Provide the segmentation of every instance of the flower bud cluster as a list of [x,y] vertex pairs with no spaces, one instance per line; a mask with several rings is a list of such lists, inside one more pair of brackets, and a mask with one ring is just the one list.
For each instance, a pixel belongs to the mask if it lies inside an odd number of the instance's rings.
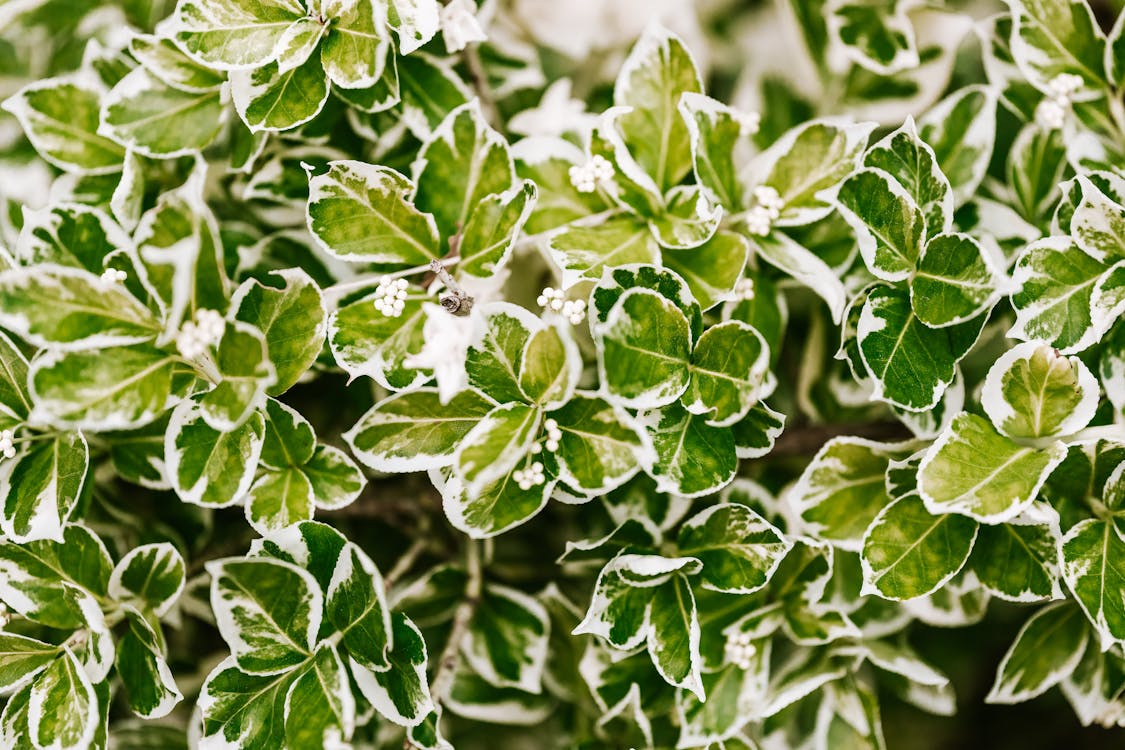
[[196,311],[194,321],[185,322],[176,338],[176,346],[181,355],[187,359],[195,359],[203,355],[212,346],[218,343],[221,339],[225,330],[225,321],[222,315],[216,311],[207,309],[200,309]]
[[405,307],[409,283],[406,279],[392,279],[384,277],[376,288],[373,301],[375,309],[387,317],[400,317]]
[[586,316],[586,302],[582,300],[566,300],[565,292],[547,286],[538,297],[536,302],[544,309],[559,313],[568,319],[572,325],[577,325],[583,322]]
[[1046,98],[1037,106],[1035,115],[1037,123],[1046,130],[1056,130],[1063,127],[1066,116],[1072,106],[1072,96],[1083,86],[1083,79],[1078,75],[1063,73],[1054,77],[1048,85],[1049,91]]
[[14,436],[13,431],[9,429],[0,431],[0,456],[6,459],[14,458],[16,451],[14,445]]
[[727,661],[743,671],[749,671],[754,665],[753,658],[758,652],[750,633],[730,633],[728,637],[724,649],[724,654]]
[[572,185],[581,193],[593,193],[597,188],[607,184],[613,180],[615,174],[614,165],[601,155],[596,155],[584,165],[571,167],[568,174]]
[[768,235],[774,221],[780,216],[780,212],[784,205],[783,201],[777,190],[769,186],[759,186],[754,191],[754,197],[757,205],[747,212],[746,222],[749,232],[758,236],[764,236]]
[[544,467],[541,462],[536,461],[526,468],[515,470],[512,475],[521,490],[528,490],[535,486],[541,485],[545,483]]

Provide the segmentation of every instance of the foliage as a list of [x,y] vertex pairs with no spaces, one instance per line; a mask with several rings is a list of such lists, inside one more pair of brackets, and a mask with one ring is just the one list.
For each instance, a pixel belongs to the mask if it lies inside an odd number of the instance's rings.
[[1125,727],[1125,14],[1105,30],[1084,0],[1017,0],[952,9],[901,0],[682,4],[665,29],[648,3],[562,3],[564,13],[522,0],[195,0],[105,3],[30,0],[0,7],[0,57],[6,93],[0,219],[0,746],[8,748],[476,748],[491,745],[582,748],[883,748],[881,700],[889,696],[944,717],[956,709],[952,680],[926,653],[927,626],[967,627],[999,609],[1018,622],[986,701],[1024,703],[1058,686],[1082,725]]

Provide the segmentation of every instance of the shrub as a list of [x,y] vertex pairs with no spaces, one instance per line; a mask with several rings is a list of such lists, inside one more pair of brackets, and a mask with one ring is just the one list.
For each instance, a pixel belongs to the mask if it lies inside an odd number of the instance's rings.
[[1058,686],[1082,725],[1125,726],[1125,20],[1104,29],[1084,0],[1011,0],[1009,11],[974,22],[961,11],[909,2],[633,3],[434,0],[181,0],[177,3],[34,0],[0,8],[7,96],[0,262],[0,746],[7,748],[642,748],[882,748],[881,705],[952,715],[957,702],[931,627],[968,627],[987,617],[1010,646],[1002,658],[971,638],[960,649],[994,676],[987,703],[1022,703]]

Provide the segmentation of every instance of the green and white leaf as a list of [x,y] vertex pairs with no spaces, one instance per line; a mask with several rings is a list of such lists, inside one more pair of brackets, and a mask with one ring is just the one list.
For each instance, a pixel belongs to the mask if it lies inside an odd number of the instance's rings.
[[604,567],[598,577],[593,598],[584,620],[573,630],[574,634],[588,633],[602,638],[619,650],[632,650],[644,644],[648,649],[654,665],[668,683],[694,692],[701,700],[705,699],[700,671],[701,661],[699,650],[700,630],[694,598],[685,576],[697,573],[702,564],[691,557],[670,558],[622,553]]
[[677,306],[658,293],[642,288],[635,288],[628,291],[617,300],[604,322],[594,326],[595,337],[600,342],[598,363],[600,379],[607,398],[620,405],[630,408],[652,409],[672,403],[686,391],[691,377],[690,361],[693,337],[688,320]]
[[28,699],[27,716],[28,734],[34,747],[56,750],[81,750],[90,746],[98,729],[101,712],[95,690],[78,659],[69,647],[64,647],[63,652],[38,678],[31,687]]
[[801,226],[820,220],[832,211],[832,195],[844,180],[859,166],[870,134],[874,129],[875,123],[857,123],[829,118],[811,121],[788,131],[749,164],[743,176],[744,190],[743,208],[749,208],[745,201],[755,187],[766,186],[776,189],[784,203],[776,224],[780,226]]
[[549,417],[556,420],[561,436],[558,449],[553,453],[560,479],[569,487],[586,494],[597,495],[619,486],[635,475],[640,468],[640,456],[651,449],[646,442],[646,436],[627,412],[594,395],[580,392],[563,407],[550,413]]
[[273,60],[281,53],[285,34],[306,15],[306,11],[297,0],[237,0],[231,3],[220,0],[182,0],[178,5],[167,32],[186,53],[208,67],[223,70],[233,70],[259,67]]
[[1021,602],[1063,599],[1057,549],[1061,534],[1054,525],[1025,523],[1023,515],[1008,523],[981,526],[969,565],[982,584],[992,594],[1005,600]]
[[1035,498],[1050,473],[1066,456],[1066,446],[1057,442],[1043,449],[1023,446],[997,433],[987,420],[973,414],[961,413],[927,451],[919,467],[918,491],[932,513],[959,513],[988,524],[1004,523],[1021,513]]
[[341,634],[340,643],[353,659],[369,669],[384,671],[389,667],[388,652],[393,643],[391,620],[382,578],[374,563],[356,544],[348,542],[343,548],[332,573],[325,602],[325,615],[329,623]]
[[956,514],[932,515],[918,495],[910,494],[896,500],[882,510],[871,524],[864,537],[861,557],[864,591],[891,600],[907,600],[931,594],[949,582],[965,565],[976,539],[978,526],[975,520]]
[[418,726],[433,709],[426,672],[427,662],[427,650],[425,640],[415,624],[402,613],[393,613],[392,618],[393,648],[387,653],[391,668],[381,672],[368,669],[351,659],[350,664],[355,683],[363,695],[381,716],[396,724],[409,727]]
[[520,235],[538,200],[538,189],[532,181],[526,180],[505,192],[487,196],[472,211],[462,232],[458,247],[460,261],[458,265],[459,273],[485,278],[492,276],[505,266]]
[[0,325],[39,346],[63,349],[92,349],[141,343],[153,339],[160,331],[160,325],[151,312],[122,286],[106,281],[84,269],[44,264],[33,267],[13,268],[0,272]]
[[943,327],[963,323],[992,308],[1007,289],[1007,280],[990,252],[968,234],[950,233],[933,236],[926,244],[918,261],[916,272],[910,277],[910,293],[912,308],[921,321],[930,327]]
[[433,216],[416,208],[413,203],[415,186],[408,178],[390,168],[353,161],[336,161],[329,164],[327,173],[312,176],[309,182],[308,227],[320,246],[328,253],[343,260],[383,264],[422,265],[439,256],[440,238]]
[[1125,584],[1125,543],[1116,532],[1112,522],[1095,519],[1087,519],[1075,525],[1064,536],[1060,545],[1063,578],[1096,632],[1103,652],[1115,644],[1125,643],[1125,601],[1118,593]]
[[1108,267],[1081,250],[1071,237],[1048,237],[1033,243],[1019,256],[1012,279],[1022,288],[1010,298],[1016,313],[1016,323],[1007,334],[1011,337],[1027,341],[1037,340],[1050,344],[1066,355],[1088,348],[1101,336],[1102,328],[1094,323],[1091,307],[1091,299],[1095,286]]
[[311,366],[319,355],[325,341],[327,312],[318,285],[301,269],[286,269],[273,273],[283,282],[281,287],[268,286],[254,280],[247,281],[232,295],[231,306],[235,311],[235,319],[252,325],[264,334],[267,356],[275,371],[277,381],[266,388],[270,396],[277,396],[291,388]]
[[88,444],[80,432],[61,432],[26,445],[11,459],[0,462],[0,492],[3,503],[0,528],[12,544],[38,540],[64,541],[64,527],[82,497],[90,461]]
[[764,587],[793,545],[783,536],[782,532],[749,507],[735,503],[723,503],[709,507],[689,520],[681,527],[677,541],[679,554],[699,559],[703,565],[699,578],[702,588],[731,594],[750,594]]
[[974,345],[984,325],[984,316],[961,324],[935,330],[923,324],[915,314],[905,291],[884,287],[878,287],[870,292],[861,310],[857,328],[857,337],[859,352],[865,367],[874,380],[874,397],[913,412],[929,410],[939,402],[956,375],[956,364]]
[[992,366],[985,380],[981,396],[981,404],[992,423],[1004,434],[1016,438],[1037,438],[1072,434],[1087,426],[1097,411],[1100,391],[1097,380],[1083,362],[1076,357],[1060,356],[1049,346],[1028,342],[1016,346],[1000,357]]
[[211,602],[217,625],[238,666],[250,674],[266,675],[281,674],[302,663],[311,655],[323,615],[324,595],[316,581],[308,572],[289,563],[265,558],[232,558],[208,563],[207,569],[211,576]]
[[417,190],[415,202],[418,209],[432,214],[442,237],[448,238],[456,235],[466,228],[472,212],[488,195],[507,192],[515,182],[515,173],[507,142],[486,122],[478,99],[454,109],[435,130],[431,139],[422,147],[414,167]]
[[918,121],[918,134],[933,150],[940,168],[951,184],[955,199],[955,205],[962,205],[973,195],[986,173],[996,140],[997,130],[996,122],[998,97],[991,88],[984,86],[967,86],[953,93],[931,108]]
[[247,323],[227,320],[223,335],[216,348],[214,363],[221,379],[213,388],[197,397],[201,417],[209,426],[221,432],[228,432],[241,426],[253,414],[258,414],[266,404],[266,390],[276,382],[276,373],[267,353],[265,337],[259,329]]
[[867,152],[864,159],[864,166],[879,169],[893,177],[913,199],[921,211],[925,220],[924,236],[931,237],[952,230],[954,195],[948,179],[943,173],[933,149],[920,138],[913,118],[908,117],[903,125],[872,146]]
[[612,267],[636,264],[660,265],[661,259],[660,249],[648,226],[631,216],[619,215],[590,225],[576,224],[568,226],[548,239],[547,247],[555,264],[561,269],[562,288],[566,289],[583,280],[598,280]]
[[283,71],[276,62],[251,70],[232,70],[229,75],[231,96],[236,111],[251,132],[275,132],[289,130],[308,122],[319,114],[328,98],[329,86],[319,60],[311,58],[299,66]]
[[672,493],[685,497],[698,497],[716,492],[731,481],[736,474],[738,462],[734,440],[730,430],[709,425],[704,417],[691,414],[678,404],[672,404],[664,408],[641,413],[638,418],[655,450],[642,454],[643,468],[656,482],[659,491]]
[[89,351],[48,351],[32,363],[29,382],[34,395],[36,420],[62,428],[101,431],[134,429],[153,422],[185,396],[190,382],[194,379],[171,354],[146,344]]
[[464,390],[443,405],[435,388],[420,388],[393,395],[372,407],[344,436],[356,457],[365,465],[378,471],[393,472],[423,471],[449,465],[453,462],[457,448],[471,429],[491,411],[495,404],[475,390]]
[[200,152],[216,139],[226,121],[227,110],[217,89],[197,92],[183,91],[164,82],[144,68],[137,68],[119,82],[102,99],[98,132],[137,153],[154,158],[171,158]]
[[740,321],[730,320],[708,328],[697,342],[691,357],[691,382],[681,399],[688,412],[705,416],[709,425],[728,426],[741,420],[758,401],[765,387],[769,369],[769,348],[762,336],[752,327]]
[[488,584],[484,588],[460,649],[466,663],[479,676],[496,687],[517,689],[526,692],[537,694],[542,691],[542,680],[548,653],[550,622],[546,610],[539,601],[515,589],[495,584]]
[[864,533],[878,514],[892,501],[886,487],[886,475],[892,461],[905,455],[901,447],[850,437],[837,437],[826,443],[813,458],[785,498],[813,537],[828,541],[842,549],[856,552],[861,549]]
[[252,483],[264,440],[265,420],[260,412],[253,412],[242,425],[229,432],[219,432],[204,421],[200,406],[193,400],[185,400],[172,413],[165,440],[165,461],[169,482],[183,501],[208,507],[225,507],[243,500]]
[[841,214],[855,232],[861,255],[869,271],[877,277],[886,281],[902,281],[909,277],[919,259],[926,234],[926,217],[913,198],[894,177],[881,169],[866,167],[853,173],[843,182],[836,196],[837,206]]
[[100,92],[80,79],[54,78],[41,80],[27,85],[2,103],[3,109],[15,116],[38,153],[48,162],[66,171],[84,175],[104,175],[120,172],[126,150],[113,141],[99,134]]
[[633,109],[616,120],[623,139],[639,165],[652,177],[661,191],[665,191],[681,182],[693,164],[687,128],[677,108],[684,93],[702,93],[702,82],[691,53],[681,39],[657,24],[649,25],[618,72],[613,99],[614,106]]
[[149,608],[158,616],[163,616],[175,603],[184,588],[186,565],[179,551],[169,543],[153,543],[132,548],[115,566],[109,581],[109,593],[114,599]]
[[390,318],[374,307],[374,295],[369,295],[340,307],[329,316],[327,338],[334,358],[339,366],[352,377],[368,376],[384,387],[396,391],[410,389],[427,381],[431,375],[425,370],[406,366],[408,359],[421,351],[425,342],[423,334],[426,309],[421,301],[408,299],[400,316]]
[[1081,610],[1069,603],[1061,602],[1040,609],[1023,626],[997,669],[996,679],[986,699],[987,703],[1013,704],[1023,702],[1040,695],[1058,683],[1075,669],[1085,649],[1088,637],[1088,627],[1082,616]]
[[1029,81],[1042,91],[1049,91],[1050,82],[1060,74],[1076,75],[1083,79],[1085,89],[1096,90],[1106,85],[1103,65],[1105,37],[1085,0],[1008,0],[1014,18],[1011,41],[1011,56]]
[[833,322],[841,322],[848,299],[847,292],[835,273],[821,258],[782,232],[774,232],[765,237],[754,237],[752,246],[757,256],[771,265],[785,272],[820,296],[828,306]]

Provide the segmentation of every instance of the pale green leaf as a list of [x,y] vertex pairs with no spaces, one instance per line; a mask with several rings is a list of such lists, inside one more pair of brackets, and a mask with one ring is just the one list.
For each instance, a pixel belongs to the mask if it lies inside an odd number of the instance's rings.
[[968,558],[976,539],[978,526],[975,520],[956,514],[932,515],[917,495],[912,494],[900,498],[884,508],[874,520],[865,535],[861,557],[865,590],[891,600],[907,600],[927,595],[939,589],[961,570]]
[[421,265],[438,256],[440,240],[433,216],[413,207],[414,184],[393,169],[353,161],[331,162],[326,173],[312,177],[309,184],[308,226],[318,243],[329,253],[344,260],[386,264]]
[[187,92],[170,86],[143,68],[138,68],[124,78],[102,99],[99,132],[137,153],[154,158],[170,158],[199,152],[216,139],[226,119],[226,111],[218,91]]
[[815,537],[829,541],[843,549],[858,551],[865,531],[877,515],[892,500],[886,489],[885,479],[891,461],[903,455],[903,451],[895,446],[852,437],[836,437],[825,444],[806,467],[797,483],[788,493],[787,500]]
[[1088,628],[1079,609],[1068,603],[1058,603],[1039,610],[1023,626],[997,669],[996,679],[986,699],[988,703],[1014,704],[1021,703],[1039,695],[1055,685],[1072,672],[1081,658],[1087,644]]
[[79,81],[58,78],[41,80],[28,85],[3,102],[3,109],[16,116],[32,144],[43,158],[59,168],[79,174],[112,174],[121,170],[125,152],[121,146],[98,133],[99,123],[100,97],[98,91]]
[[159,324],[151,312],[121,286],[80,269],[46,264],[31,268],[15,268],[0,272],[0,325],[38,345],[69,349],[86,349],[138,343],[153,339],[159,332]]
[[628,291],[617,300],[604,322],[595,326],[595,334],[600,344],[598,362],[600,378],[607,396],[620,405],[632,408],[654,408],[672,403],[682,395],[689,384],[692,335],[688,320],[676,305],[656,292],[643,288],[636,288]]
[[1031,342],[1016,346],[1007,352],[992,365],[986,378],[981,396],[981,404],[991,421],[1003,434],[1018,438],[1036,438],[1070,434],[1082,429],[1093,419],[1099,400],[1099,387],[1094,376],[1082,361],[1075,357],[1062,357],[1051,347]]

